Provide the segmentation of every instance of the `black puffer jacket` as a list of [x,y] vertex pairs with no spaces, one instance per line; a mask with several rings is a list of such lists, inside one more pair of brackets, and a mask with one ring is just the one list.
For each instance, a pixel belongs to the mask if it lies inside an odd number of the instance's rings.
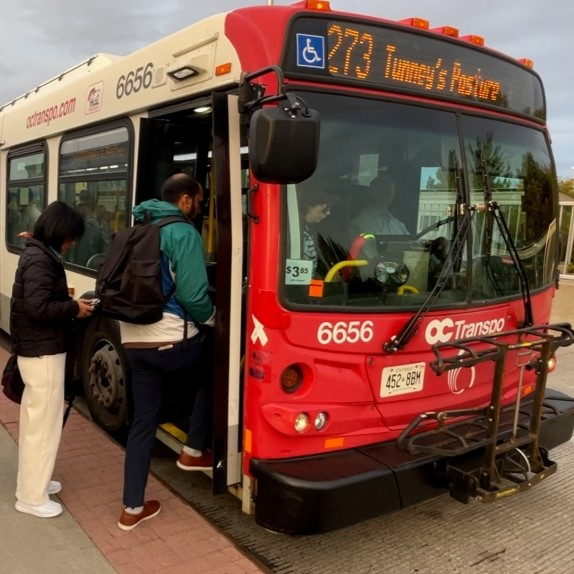
[[48,247],[33,237],[26,241],[26,246],[20,257],[12,291],[10,321],[10,330],[13,352],[20,356],[35,357],[66,352],[70,348],[72,323],[79,310],[79,305],[69,297],[66,277],[62,263],[56,254]]

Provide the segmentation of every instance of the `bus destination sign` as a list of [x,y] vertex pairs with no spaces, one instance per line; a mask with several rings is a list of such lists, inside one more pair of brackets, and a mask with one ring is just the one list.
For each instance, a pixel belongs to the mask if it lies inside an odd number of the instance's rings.
[[545,119],[544,95],[539,77],[525,67],[506,58],[471,46],[465,46],[446,37],[420,33],[383,25],[369,25],[348,21],[334,21],[324,18],[305,18],[295,20],[290,37],[285,68],[286,77],[304,77],[389,90],[429,94],[440,97],[502,108],[512,112],[541,120]]

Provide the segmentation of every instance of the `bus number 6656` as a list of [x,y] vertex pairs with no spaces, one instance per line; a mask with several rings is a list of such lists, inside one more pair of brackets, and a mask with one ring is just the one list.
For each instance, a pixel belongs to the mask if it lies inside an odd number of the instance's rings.
[[334,323],[328,322],[324,322],[319,325],[317,332],[317,339],[320,344],[326,345],[332,342],[336,344],[363,342],[369,342],[373,337],[373,322],[369,320],[363,322],[359,321],[341,321]]
[[117,99],[139,92],[142,89],[147,89],[151,86],[153,78],[153,70],[154,66],[152,62],[148,62],[145,66],[139,66],[136,70],[132,70],[125,75],[121,75],[116,86],[116,95]]

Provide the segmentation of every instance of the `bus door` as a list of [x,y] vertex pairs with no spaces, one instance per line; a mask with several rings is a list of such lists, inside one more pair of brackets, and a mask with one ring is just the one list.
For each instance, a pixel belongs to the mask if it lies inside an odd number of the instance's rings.
[[[194,176],[204,187],[205,193],[203,213],[194,224],[202,233],[212,294],[217,310],[214,334],[215,358],[213,369],[215,402],[213,451],[214,455],[213,483],[214,493],[220,493],[241,482],[241,396],[240,392],[243,310],[243,294],[245,275],[243,262],[244,238],[243,194],[247,191],[248,174],[241,150],[242,137],[236,97],[225,94],[215,94],[208,100],[184,103],[151,113],[149,118],[141,120],[136,191],[136,204],[146,199],[159,196],[159,191],[164,180],[174,173],[184,171]],[[187,424],[186,417],[191,411],[191,403],[175,392],[167,395],[158,438],[178,452],[185,439]]]
[[242,327],[244,323],[244,291],[246,287],[244,241],[244,194],[248,186],[248,172],[242,156],[242,144],[243,137],[236,95],[213,94],[213,130],[214,142],[212,166],[217,214],[218,266],[216,293],[217,316],[216,321],[216,341],[214,447],[214,493],[218,494],[241,482],[242,400]]

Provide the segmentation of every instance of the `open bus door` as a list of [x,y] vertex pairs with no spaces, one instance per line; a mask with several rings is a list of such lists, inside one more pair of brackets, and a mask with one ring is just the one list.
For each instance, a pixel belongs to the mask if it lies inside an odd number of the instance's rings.
[[215,93],[213,97],[213,162],[212,169],[217,218],[217,260],[215,350],[214,395],[215,399],[213,448],[214,452],[213,487],[214,494],[218,494],[241,482],[242,400],[241,373],[243,308],[244,300],[243,293],[245,278],[243,259],[243,214],[242,203],[243,181],[241,147],[242,139],[240,117],[238,111],[237,96]]
[[[210,101],[201,101],[202,107],[211,107],[211,113],[199,115],[194,111],[199,107],[198,102],[187,102],[153,113],[153,118],[141,120],[140,147],[136,196],[138,202],[158,194],[163,181],[176,171],[183,169],[192,174],[204,186],[206,203],[202,221],[195,222],[202,232],[210,281],[217,311],[214,337],[215,357],[213,368],[214,391],[213,492],[219,494],[241,482],[241,373],[244,269],[243,262],[243,215],[242,211],[245,174],[241,152],[242,136],[236,96],[215,93]],[[180,416],[191,413],[191,406],[185,401],[175,409],[172,401],[166,407],[166,414],[174,413],[170,421],[162,424],[158,430],[158,438],[177,452],[185,440],[185,426]]]

